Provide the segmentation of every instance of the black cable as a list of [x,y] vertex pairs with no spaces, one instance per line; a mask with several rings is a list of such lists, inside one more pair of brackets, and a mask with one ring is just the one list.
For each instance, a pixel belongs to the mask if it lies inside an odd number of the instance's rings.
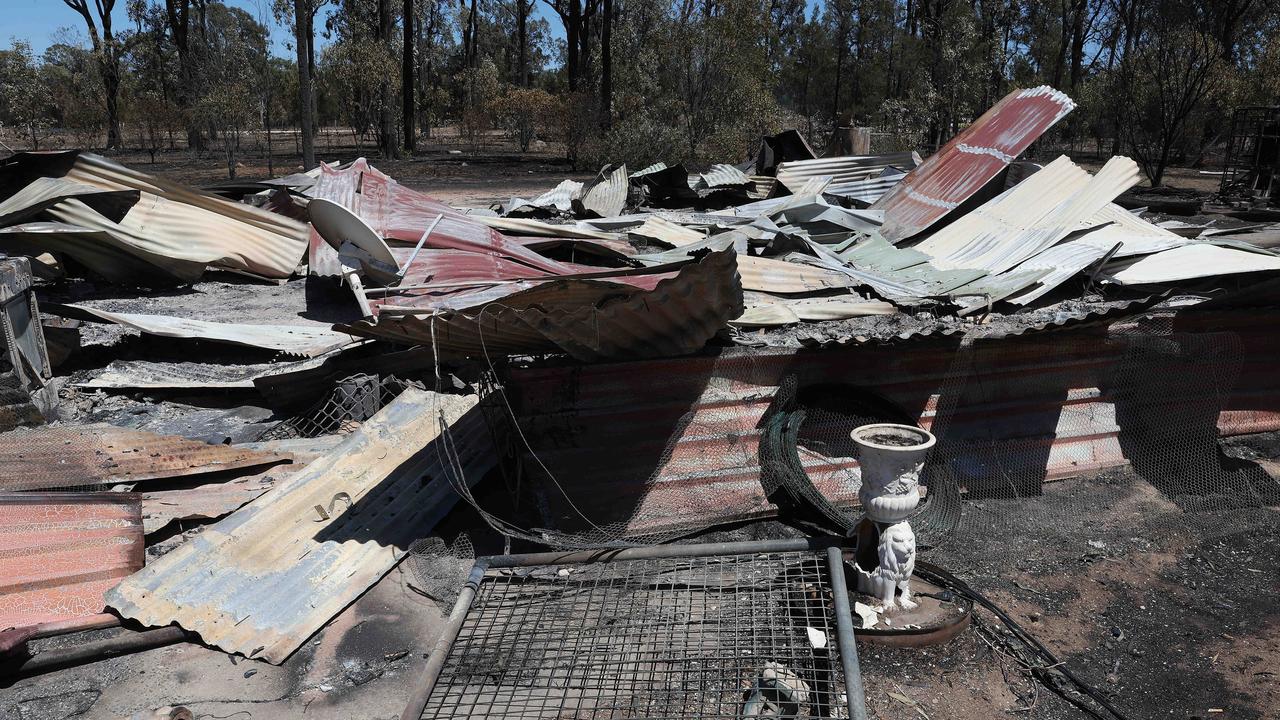
[[966,597],[990,611],[1020,640],[1039,654],[1054,669],[1069,681],[1082,693],[1096,702],[1118,720],[1129,720],[1126,716],[1117,709],[1097,690],[1077,677],[1057,656],[1028,632],[1000,607],[947,570],[926,561],[916,560],[915,573],[924,579],[947,588]]

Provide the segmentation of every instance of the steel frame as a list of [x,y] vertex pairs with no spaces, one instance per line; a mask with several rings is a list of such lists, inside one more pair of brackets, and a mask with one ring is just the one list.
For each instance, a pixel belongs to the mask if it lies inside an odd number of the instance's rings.
[[476,599],[488,577],[489,571],[544,566],[582,565],[666,559],[710,558],[783,553],[811,553],[820,565],[824,555],[832,594],[836,636],[836,650],[845,681],[845,697],[849,717],[855,720],[866,720],[867,714],[841,549],[850,541],[838,538],[805,538],[795,539],[743,542],[653,546],[618,549],[488,556],[478,558],[457,598],[400,720],[419,720],[424,713]]

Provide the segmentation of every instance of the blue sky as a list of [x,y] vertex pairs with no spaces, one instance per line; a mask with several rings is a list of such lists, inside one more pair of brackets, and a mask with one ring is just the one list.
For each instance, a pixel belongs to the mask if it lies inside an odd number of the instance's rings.
[[[87,43],[87,37],[81,17],[61,0],[0,0],[0,46],[7,47],[13,38],[27,40],[38,55],[61,38],[67,29],[81,42]],[[270,0],[223,0],[227,5],[241,8],[255,17],[268,17],[272,33],[273,53],[283,57],[294,57],[290,47],[291,29],[277,24],[270,12]],[[544,3],[539,2],[534,12],[536,16],[548,19],[554,37],[563,38],[563,32],[558,19],[549,15]],[[121,29],[131,26],[126,11],[127,0],[118,0],[113,14],[114,27]],[[317,42],[322,48],[325,42],[322,36],[325,15],[333,9],[331,5],[322,10],[317,20]]]

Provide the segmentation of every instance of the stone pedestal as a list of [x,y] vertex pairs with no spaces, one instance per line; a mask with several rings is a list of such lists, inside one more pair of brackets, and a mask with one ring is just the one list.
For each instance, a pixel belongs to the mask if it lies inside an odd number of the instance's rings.
[[913,426],[893,424],[873,424],[859,427],[852,432],[852,439],[858,447],[862,481],[859,496],[865,515],[857,530],[858,546],[856,561],[858,590],[877,598],[886,610],[898,607],[913,609],[917,604],[911,599],[910,582],[915,562],[915,536],[906,518],[918,507],[920,499],[918,477],[928,452],[937,441],[928,431]]

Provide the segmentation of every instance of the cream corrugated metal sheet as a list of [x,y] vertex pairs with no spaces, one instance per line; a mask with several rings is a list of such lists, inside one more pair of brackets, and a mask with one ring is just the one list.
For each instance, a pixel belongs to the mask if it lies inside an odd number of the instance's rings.
[[669,221],[657,216],[647,218],[641,226],[627,231],[631,234],[655,240],[677,248],[702,241],[706,237],[704,233],[693,230]]
[[996,273],[1004,272],[1067,237],[1070,233],[1097,226],[1093,218],[1121,193],[1139,182],[1138,166],[1130,158],[1114,157],[1093,177],[1063,156],[1043,169],[914,247],[932,256],[938,268],[974,268]]
[[67,200],[45,211],[56,220],[92,230],[109,232],[115,240],[140,257],[184,279],[192,279],[192,266],[216,265],[274,278],[289,277],[302,258],[307,245],[307,226],[288,217],[202,193],[141,173],[91,153],[25,153],[6,160],[5,169],[8,173],[55,177],[107,191],[138,190],[142,198],[116,223],[79,200]]
[[1139,259],[1111,275],[1114,280],[1125,285],[1166,283],[1205,277],[1265,271],[1280,270],[1280,257],[1262,252],[1255,252],[1205,243],[1195,243],[1157,253]]
[[860,284],[848,275],[824,268],[774,259],[739,254],[737,260],[743,289],[779,294],[799,294],[831,289],[851,287]]
[[813,178],[829,178],[832,184],[830,193],[841,194],[837,189],[843,185],[872,178],[889,168],[897,168],[904,171],[911,170],[921,163],[919,157],[913,150],[882,155],[866,156],[849,156],[793,161],[780,164],[776,173],[778,181],[794,193],[799,193],[806,180]]
[[[472,484],[493,464],[495,455],[475,396],[449,396],[409,389],[331,451],[261,496],[124,581],[106,596],[109,606],[147,626],[163,626],[174,622],[223,650],[279,663],[400,561],[412,541],[426,536],[457,499],[447,458],[452,453]],[[442,423],[451,424],[446,450]],[[323,520],[316,507],[323,507],[330,517]]]
[[741,327],[759,327],[789,325],[802,321],[817,321],[836,320],[873,315],[889,315],[899,312],[893,304],[878,300],[870,300],[856,295],[810,298],[779,298],[760,293],[751,293],[744,299],[746,309],[741,316],[730,322],[730,325]]
[[708,171],[697,176],[696,187],[700,189],[711,189],[727,187],[739,187],[751,183],[751,178],[731,164],[715,164]]

